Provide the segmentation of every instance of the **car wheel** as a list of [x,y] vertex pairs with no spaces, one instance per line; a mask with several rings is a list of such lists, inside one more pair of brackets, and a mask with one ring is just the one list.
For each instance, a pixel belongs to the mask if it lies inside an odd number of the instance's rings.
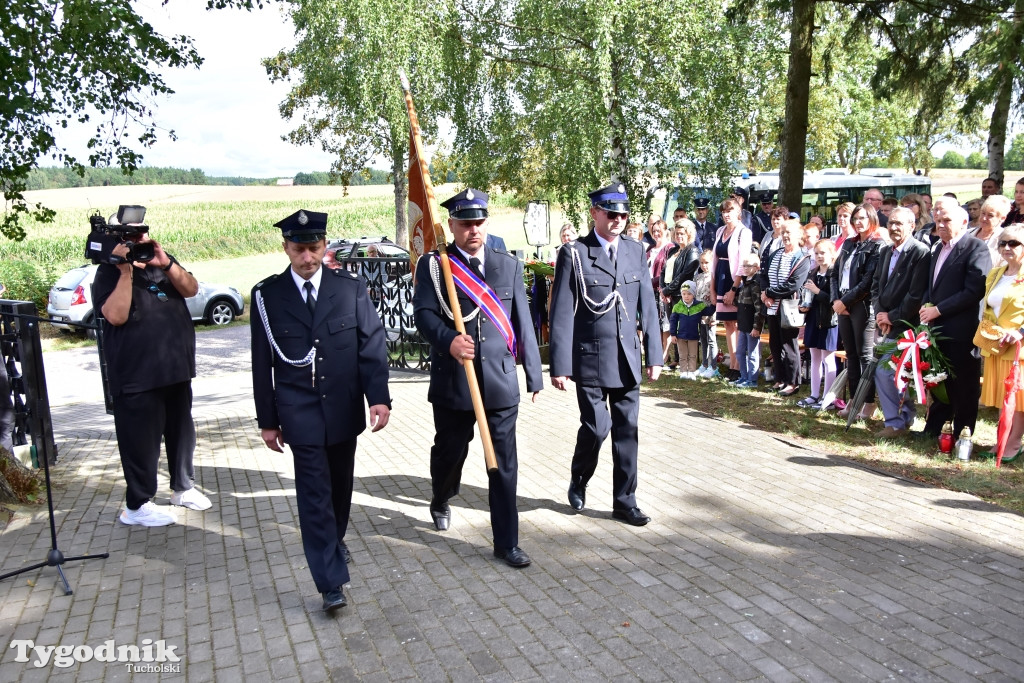
[[230,302],[223,299],[212,301],[208,306],[206,319],[209,324],[220,326],[230,324],[235,318],[235,312],[234,308]]
[[[92,340],[97,340],[97,330],[92,328],[87,328],[83,330],[87,339]],[[83,323],[90,325],[96,325],[97,322],[94,316],[90,315],[87,319],[83,320]]]

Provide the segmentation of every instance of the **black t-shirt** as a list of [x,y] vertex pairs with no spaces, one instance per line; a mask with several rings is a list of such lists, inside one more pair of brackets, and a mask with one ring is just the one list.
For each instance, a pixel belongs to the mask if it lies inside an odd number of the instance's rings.
[[[195,331],[185,300],[162,270],[154,266],[133,269],[132,300],[128,320],[120,327],[103,320],[103,351],[108,369],[108,380],[112,394],[135,393],[188,381],[195,377]],[[99,313],[121,278],[118,266],[100,263],[92,286],[94,310]]]

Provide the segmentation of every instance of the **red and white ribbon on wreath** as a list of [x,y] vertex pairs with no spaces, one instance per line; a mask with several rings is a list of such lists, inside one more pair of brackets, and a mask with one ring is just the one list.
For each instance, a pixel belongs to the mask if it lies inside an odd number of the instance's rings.
[[897,390],[902,392],[906,386],[907,382],[903,375],[903,371],[909,364],[919,402],[925,402],[925,387],[922,372],[920,368],[920,352],[930,347],[931,343],[927,331],[923,330],[915,335],[913,330],[906,330],[897,342],[897,348],[901,353],[894,379]]

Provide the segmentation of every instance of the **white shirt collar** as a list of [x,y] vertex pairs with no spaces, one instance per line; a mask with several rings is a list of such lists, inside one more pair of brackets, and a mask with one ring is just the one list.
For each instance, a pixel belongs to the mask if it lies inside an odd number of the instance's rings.
[[472,256],[466,252],[456,245],[456,248],[464,258],[467,264],[470,263],[470,258],[476,258],[480,261],[482,270],[484,268],[485,258],[485,254],[486,248],[480,248],[476,254]]
[[618,237],[613,241],[609,241],[605,239],[595,230],[593,233],[598,240],[601,246],[603,251],[607,252],[608,246],[610,245],[614,246],[617,251],[619,239]]
[[[323,269],[323,265],[309,278],[309,282],[313,285],[313,295],[318,298]],[[295,284],[299,291],[302,299],[305,300],[306,294],[304,287],[306,281],[292,269],[290,267],[289,271]]]

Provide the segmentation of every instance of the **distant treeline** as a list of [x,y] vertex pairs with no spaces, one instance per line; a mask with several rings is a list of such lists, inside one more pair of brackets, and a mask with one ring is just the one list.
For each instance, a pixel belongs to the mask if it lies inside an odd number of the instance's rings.
[[[190,185],[230,185],[234,186],[265,185],[276,185],[279,178],[225,177],[208,176],[200,168],[187,169],[148,167],[140,168],[131,175],[125,175],[117,168],[86,168],[84,177],[65,167],[47,167],[31,170],[27,182],[29,190],[58,189],[78,187],[181,184]],[[382,185],[391,183],[390,173],[376,169],[367,169],[363,172],[352,175],[350,185]],[[300,172],[294,176],[293,181],[295,185],[330,185],[330,174],[325,172]]]

